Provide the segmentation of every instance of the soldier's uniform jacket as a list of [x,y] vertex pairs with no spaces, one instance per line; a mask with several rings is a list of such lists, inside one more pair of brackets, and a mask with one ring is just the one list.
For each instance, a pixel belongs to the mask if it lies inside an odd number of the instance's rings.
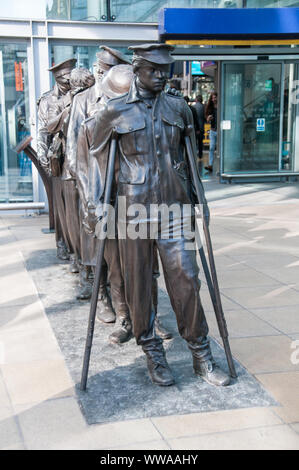
[[51,134],[55,134],[62,130],[64,134],[66,130],[66,119],[70,111],[70,107],[72,103],[72,98],[69,92],[65,95],[61,96],[59,100],[50,102],[49,106],[48,117],[49,115],[48,124],[48,130]]
[[49,113],[51,103],[56,102],[59,98],[59,91],[56,83],[53,89],[43,94],[40,98],[37,103],[38,109],[38,124],[37,147],[37,153],[39,161],[41,165],[45,170],[50,175],[50,162],[48,156],[48,150],[50,146],[53,139],[53,135],[48,131]]
[[93,233],[94,228],[96,221],[94,218],[94,212],[88,211],[88,205],[95,208],[95,200],[99,191],[103,184],[100,179],[100,174],[97,162],[94,158],[90,159],[90,150],[95,124],[95,116],[91,116],[83,121],[80,127],[77,140],[77,145],[76,184],[79,193],[83,227],[87,233]]
[[[110,138],[114,130],[118,136],[118,154],[119,158],[118,189],[118,196],[126,196],[127,206],[134,203],[138,203],[147,206],[151,204],[171,204],[175,203],[188,204],[197,202],[191,182],[189,169],[184,150],[184,132],[186,127],[193,124],[192,114],[184,99],[163,92],[157,95],[155,99],[150,100],[139,97],[136,83],[133,82],[130,91],[126,94],[111,100],[96,114],[96,122],[90,154],[92,158],[96,159],[99,167],[100,181],[105,181]],[[101,216],[101,204],[103,199],[104,187],[103,184],[97,194],[97,215]],[[194,135],[192,131],[191,139],[194,146]]]
[[77,141],[81,123],[87,118],[94,115],[99,110],[99,102],[102,96],[102,93],[99,85],[96,81],[96,84],[79,93],[74,97],[71,110],[68,129],[65,160],[64,169],[64,179],[74,179],[77,177],[76,170],[77,148]]

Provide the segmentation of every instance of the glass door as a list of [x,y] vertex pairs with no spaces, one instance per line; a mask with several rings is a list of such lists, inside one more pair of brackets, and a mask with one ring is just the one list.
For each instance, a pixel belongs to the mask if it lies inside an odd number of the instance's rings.
[[281,155],[280,137],[281,121],[280,117],[282,105],[281,94],[282,63],[270,63],[253,62],[249,63],[229,63],[223,64],[223,115],[222,119],[223,173],[252,173],[271,172],[279,170]]
[[33,200],[32,167],[31,162],[24,152],[18,155],[13,148],[25,137],[30,134],[29,117],[29,103],[27,63],[27,46],[24,44],[0,44],[0,203],[17,202],[28,202]]

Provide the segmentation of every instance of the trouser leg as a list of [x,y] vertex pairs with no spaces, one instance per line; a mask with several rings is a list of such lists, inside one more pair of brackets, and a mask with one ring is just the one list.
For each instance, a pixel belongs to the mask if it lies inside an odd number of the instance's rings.
[[166,360],[165,353],[161,338],[156,336],[154,324],[155,318],[155,313],[152,307],[152,287],[153,273],[154,251],[154,240],[133,239],[119,240],[121,265],[124,279],[126,300],[130,311],[134,335],[138,344],[141,345],[143,350],[146,355],[148,371],[152,382],[161,386],[168,386],[173,384],[174,380]]
[[172,306],[176,315],[179,331],[181,335],[187,342],[193,357],[193,366],[195,373],[199,375],[210,384],[218,386],[224,386],[229,384],[230,380],[229,376],[218,367],[213,359],[208,338],[207,339],[208,327],[199,295],[199,291],[200,283],[198,277],[199,273],[194,250],[184,250],[185,240],[158,240],[157,242],[163,267],[166,285],[170,298]]
[[65,211],[65,204],[63,190],[63,183],[60,177],[52,177],[53,191],[54,218],[55,228],[55,233],[57,249],[57,255],[62,259],[69,259],[69,253],[71,249],[67,231]]
[[214,155],[216,147],[217,132],[216,132],[212,130],[210,132],[210,142],[209,159],[209,166],[211,166],[212,168],[214,161]]
[[112,304],[116,314],[116,322],[115,329],[109,337],[109,341],[113,343],[120,344],[126,342],[132,338],[132,325],[128,307],[125,300],[124,282],[121,270],[118,243],[118,239],[107,239],[105,249],[105,258],[108,268],[108,280],[110,284],[110,295],[111,293]]
[[67,231],[68,231],[68,238],[71,242],[72,250],[75,255],[77,260],[81,260],[80,241],[80,232],[79,209],[79,197],[77,188],[75,180],[65,180],[64,183],[65,211]]
[[153,262],[153,270],[152,291],[152,298],[153,308],[155,312],[156,316],[157,315],[158,307],[158,279],[160,275],[159,268],[158,254],[156,245],[154,245]]
[[198,151],[198,156],[200,160],[202,158],[203,148],[203,132],[201,129],[197,135]]
[[164,340],[172,338],[172,334],[164,327],[158,314],[158,279],[160,275],[159,266],[157,246],[154,244],[153,270],[152,289],[152,299],[153,307],[155,314],[155,330],[158,335]]
[[148,343],[156,342],[160,344],[161,340],[155,335],[154,328],[154,324],[155,314],[152,305],[152,289],[153,269],[154,241],[147,239],[140,239],[132,240],[129,238],[119,240],[119,247],[120,259],[125,291],[125,298],[130,312],[134,335],[138,344],[144,346]]
[[210,352],[209,343],[207,339],[208,327],[199,294],[200,282],[198,277],[199,271],[194,250],[185,250],[185,239],[180,239],[166,240],[158,239],[157,243],[163,267],[166,286],[174,312],[175,312],[180,335],[194,348],[198,347],[202,353],[202,357],[210,357]]
[[104,257],[107,264],[108,270],[108,280],[110,284],[110,290],[112,302],[115,311],[118,316],[127,316],[128,308],[125,299],[124,286],[124,282],[121,271],[119,252],[118,243],[118,239],[107,239],[106,241],[105,252]]

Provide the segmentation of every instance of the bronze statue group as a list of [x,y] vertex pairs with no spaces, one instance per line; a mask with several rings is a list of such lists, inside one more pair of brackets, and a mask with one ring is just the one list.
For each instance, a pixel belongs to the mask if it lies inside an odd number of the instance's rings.
[[[96,231],[103,217],[103,204],[107,181],[107,172],[112,139],[115,144],[116,160],[113,177],[111,202],[118,211],[118,198],[125,199],[127,206],[141,205],[146,209],[141,222],[148,229],[154,221],[149,209],[152,204],[170,206],[174,204],[195,206],[198,202],[187,159],[184,137],[187,129],[192,143],[194,139],[192,114],[184,99],[164,92],[169,65],[174,61],[170,53],[173,47],[164,44],[146,44],[129,47],[133,52],[132,63],[117,50],[103,45],[98,53],[95,77],[85,68],[76,68],[76,59],[70,59],[50,68],[55,78],[55,88],[41,96],[38,105],[38,129],[37,150],[39,163],[52,179],[57,255],[62,260],[70,259],[70,271],[79,275],[77,299],[91,299],[99,242]],[[194,372],[212,385],[224,386],[230,382],[230,377],[218,367],[212,356],[208,334],[208,327],[199,294],[200,283],[195,251],[185,249],[186,240],[182,227],[184,220],[172,220],[167,228],[174,231],[178,229],[181,235],[166,238],[159,228],[153,236],[139,238],[117,237],[106,239],[103,260],[101,264],[96,313],[97,319],[106,324],[116,324],[108,339],[115,344],[127,343],[133,336],[146,355],[148,371],[153,383],[162,386],[173,385],[174,379],[165,355],[162,341],[171,338],[171,334],[162,326],[157,314],[158,299],[159,255],[171,304],[176,316],[179,332],[186,342],[192,354]],[[205,221],[209,222],[209,211],[204,198],[203,209]],[[123,223],[129,230],[134,222],[129,216]],[[195,212],[191,213],[192,224],[195,225]]]

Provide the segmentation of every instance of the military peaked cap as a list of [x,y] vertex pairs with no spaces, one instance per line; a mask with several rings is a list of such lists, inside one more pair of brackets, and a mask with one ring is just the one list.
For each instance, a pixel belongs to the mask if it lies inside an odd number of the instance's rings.
[[173,46],[166,44],[156,43],[158,44],[146,44],[131,46],[127,49],[134,51],[133,60],[141,58],[145,60],[156,64],[165,65],[173,63],[175,60],[171,57],[170,52],[174,50]]
[[104,45],[103,45],[99,47],[101,48],[99,49],[104,49],[96,54],[98,61],[110,66],[113,66],[121,64],[131,64],[130,60],[126,58],[124,54],[117,50]]
[[53,72],[54,75],[59,72],[63,71],[67,71],[70,72],[75,66],[77,62],[77,59],[72,58],[59,63],[60,64],[57,64],[48,69],[49,71]]

